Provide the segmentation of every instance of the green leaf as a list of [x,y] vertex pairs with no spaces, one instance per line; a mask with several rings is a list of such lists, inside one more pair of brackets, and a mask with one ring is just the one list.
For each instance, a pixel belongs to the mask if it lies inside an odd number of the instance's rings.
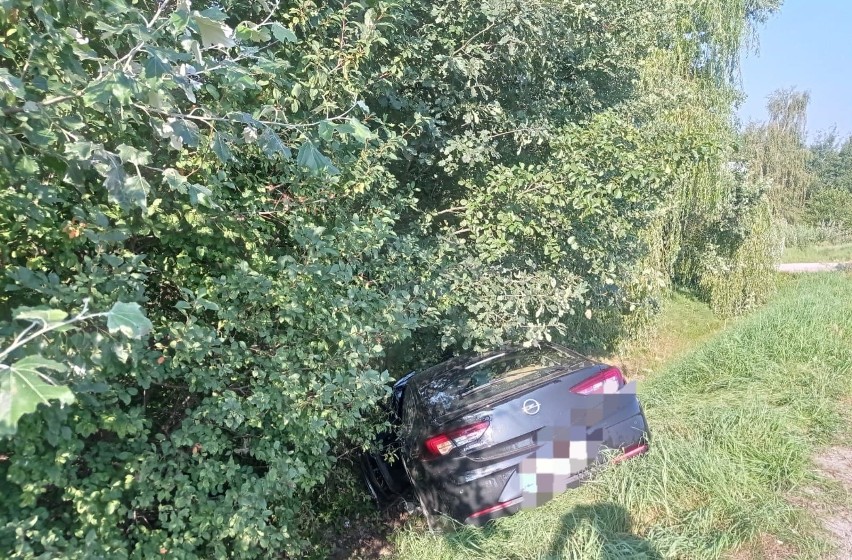
[[214,311],[220,311],[220,306],[214,302],[199,297],[196,301],[199,304],[207,310]]
[[292,157],[291,151],[273,131],[267,127],[257,139],[257,143],[266,155],[271,158],[277,155],[282,155],[286,160]]
[[139,175],[133,175],[125,178],[124,183],[124,188],[122,192],[120,204],[137,206],[143,209],[147,209],[147,196],[150,192],[150,184],[144,178]]
[[220,95],[219,91],[213,85],[208,83],[204,85],[204,89],[209,93],[214,100],[218,102],[219,101],[221,96]]
[[224,137],[221,133],[217,132],[214,136],[211,146],[212,150],[223,163],[226,163],[233,158],[233,156],[225,141]]
[[235,42],[232,37],[233,31],[225,24],[205,16],[195,13],[192,18],[201,38],[202,47],[214,47],[229,48],[235,46]]
[[120,158],[123,163],[130,163],[136,165],[145,165],[150,163],[150,159],[151,153],[145,150],[139,150],[131,146],[124,144],[120,144],[116,149]]
[[7,92],[22,100],[25,96],[25,92],[22,80],[19,78],[13,75],[5,68],[0,68],[0,92]]
[[276,40],[283,42],[296,43],[298,40],[295,34],[289,29],[285,27],[279,23],[273,23],[270,25],[272,33]]
[[172,119],[162,127],[162,134],[170,139],[170,145],[176,149],[180,149],[184,146],[192,148],[197,147],[199,143],[199,138],[198,127],[195,123],[188,120],[178,119]]
[[65,144],[65,154],[76,160],[87,161],[90,159],[95,148],[99,146],[90,142],[75,142]]
[[235,31],[236,37],[241,40],[255,42],[265,42],[269,41],[271,37],[269,31],[257,25],[256,23],[245,21],[238,25]]
[[334,132],[337,128],[335,124],[330,121],[326,120],[321,122],[320,122],[317,129],[317,133],[320,139],[328,142],[332,140]]
[[77,131],[82,129],[86,127],[86,123],[77,115],[69,115],[60,119],[60,123],[67,129],[73,131]]
[[215,7],[211,7],[204,10],[200,12],[202,16],[218,22],[222,22],[226,21],[228,16],[220,9]]
[[353,117],[348,120],[348,131],[359,143],[365,143],[375,136],[371,130],[357,119]]
[[20,176],[31,176],[36,174],[40,169],[35,159],[27,156],[22,156],[15,165],[15,172]]
[[195,61],[199,65],[203,64],[203,58],[198,41],[191,39],[185,39],[180,42],[185,51],[192,54]]
[[188,190],[190,198],[190,203],[194,206],[201,205],[209,207],[218,207],[211,202],[212,190],[202,185],[193,183],[188,185]]
[[107,314],[107,327],[111,333],[119,332],[131,338],[141,338],[150,332],[153,327],[151,321],[146,318],[138,303],[130,303],[116,302]]
[[13,317],[17,320],[24,320],[32,322],[40,322],[45,325],[53,323],[58,323],[65,320],[68,315],[65,311],[43,307],[22,307],[16,308],[13,312]]
[[144,185],[130,183],[119,159],[116,155],[101,149],[96,149],[94,155],[95,168],[104,178],[103,186],[107,189],[109,199],[126,209],[136,205],[144,208],[147,204],[146,197],[147,193],[144,189]]
[[300,148],[297,157],[297,163],[302,166],[307,168],[313,172],[324,171],[332,175],[336,175],[340,172],[332,163],[330,159],[325,156],[316,148],[312,142],[306,141]]
[[133,81],[122,75],[120,75],[109,85],[113,98],[116,100],[123,106],[131,103],[133,98],[133,92],[135,84]]
[[0,437],[16,434],[19,419],[24,415],[35,411],[39,404],[48,404],[50,400],[58,400],[63,404],[74,403],[74,395],[67,386],[57,385],[54,380],[38,370],[61,372],[67,371],[66,365],[34,355],[25,357],[8,366],[0,365]]
[[168,62],[163,60],[158,56],[150,53],[144,65],[145,75],[148,78],[158,78],[164,75],[172,73],[172,67]]
[[170,189],[178,192],[184,194],[187,192],[186,186],[188,182],[186,178],[173,168],[168,168],[163,171],[162,180],[163,184],[167,185]]
[[183,32],[189,22],[190,15],[189,11],[184,9],[180,9],[173,12],[170,16],[170,22],[173,26],[173,30],[177,33]]
[[42,128],[36,129],[25,129],[24,134],[29,142],[34,145],[44,147],[49,146],[54,143],[57,139],[56,135],[48,129]]

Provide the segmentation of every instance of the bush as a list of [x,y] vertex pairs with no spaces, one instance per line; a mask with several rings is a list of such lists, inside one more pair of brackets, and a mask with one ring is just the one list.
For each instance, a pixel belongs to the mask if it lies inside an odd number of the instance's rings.
[[[694,121],[678,119],[685,96],[672,82],[703,92],[727,77],[723,60],[711,65],[704,53],[724,53],[753,12],[729,10],[724,2],[668,7],[628,0],[564,4],[393,1],[269,3],[100,0],[86,3],[18,0],[3,3],[0,51],[0,266],[7,277],[0,305],[5,320],[20,306],[45,306],[74,313],[87,301],[95,312],[137,302],[151,321],[151,336],[128,340],[104,336],[97,324],[51,334],[20,349],[72,367],[54,379],[77,397],[72,406],[49,405],[23,417],[13,438],[0,441],[0,546],[16,557],[259,557],[303,554],[340,501],[316,498],[330,486],[341,449],[357,449],[381,426],[373,414],[393,372],[448,351],[557,337],[603,346],[620,336],[633,315],[646,309],[669,270],[645,267],[644,229],[667,208],[682,182],[718,165],[731,136],[710,126],[697,133],[692,124],[731,108],[724,91],[711,104],[693,103]],[[694,53],[655,69],[655,80],[642,79],[659,53]],[[0,348],[6,348],[24,326],[11,320],[0,328]],[[672,36],[691,44],[670,50]],[[0,404],[9,406],[4,376]]]
[[845,232],[848,236],[852,238],[852,191],[838,188],[827,188],[817,192],[808,201],[805,208],[807,222],[816,226],[826,226],[830,228],[833,226],[837,229]]

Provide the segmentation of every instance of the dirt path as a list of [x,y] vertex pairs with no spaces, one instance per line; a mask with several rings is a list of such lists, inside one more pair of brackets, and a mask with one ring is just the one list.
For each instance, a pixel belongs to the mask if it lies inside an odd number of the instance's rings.
[[[828,537],[836,544],[836,554],[825,560],[852,560],[852,417],[847,416],[834,446],[821,449],[814,458],[814,467],[820,475],[836,485],[834,489],[820,488],[812,488],[813,492],[803,500],[798,501],[798,505],[807,509],[816,517],[825,529]],[[845,399],[841,406],[846,410],[852,409],[852,399]]]
[[799,273],[820,272],[852,270],[852,262],[848,262],[846,263],[787,263],[778,265],[778,271],[786,273]]
[[839,483],[842,487],[844,505],[836,507],[830,507],[823,511],[816,511],[817,515],[822,521],[836,543],[838,552],[836,556],[837,560],[846,560],[852,557],[852,447],[833,447],[826,450],[816,458],[815,462],[819,470],[827,477]]

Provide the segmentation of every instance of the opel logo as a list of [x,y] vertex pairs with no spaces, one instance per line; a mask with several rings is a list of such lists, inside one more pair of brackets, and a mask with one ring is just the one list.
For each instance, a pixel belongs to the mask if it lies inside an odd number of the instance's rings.
[[540,409],[540,403],[534,399],[528,399],[523,402],[522,408],[523,412],[528,415],[534,415],[538,413]]

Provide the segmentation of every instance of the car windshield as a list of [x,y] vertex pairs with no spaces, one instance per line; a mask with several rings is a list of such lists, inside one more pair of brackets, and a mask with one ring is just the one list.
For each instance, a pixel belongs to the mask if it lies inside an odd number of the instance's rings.
[[509,350],[494,352],[473,358],[456,358],[428,369],[416,376],[418,391],[433,417],[439,417],[473,402],[486,399],[534,382],[564,367],[575,368],[578,363],[585,363],[585,359],[569,350],[549,345],[537,348]]

